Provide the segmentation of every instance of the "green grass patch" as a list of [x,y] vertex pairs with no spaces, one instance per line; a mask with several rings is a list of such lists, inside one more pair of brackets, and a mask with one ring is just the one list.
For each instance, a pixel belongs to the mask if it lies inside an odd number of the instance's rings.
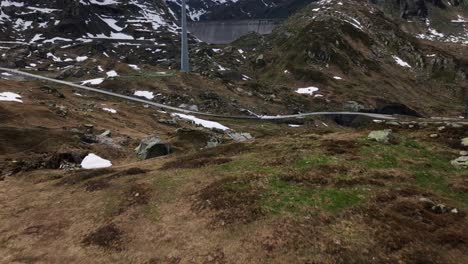
[[321,207],[329,211],[334,212],[338,212],[344,209],[352,206],[362,201],[363,200],[362,195],[363,194],[362,190],[356,189],[337,189],[329,188],[323,190],[319,195]]
[[335,157],[323,154],[316,154],[304,158],[296,162],[295,166],[298,170],[302,171],[306,171],[318,166],[330,164],[336,161],[338,159]]
[[408,165],[401,161],[414,160],[424,161],[431,158],[437,159],[438,157],[434,158],[433,153],[427,149],[424,145],[412,139],[401,138],[399,144],[384,144],[366,141],[368,144],[361,149],[360,156],[364,158],[361,162],[361,165],[367,168],[380,169],[404,168]]
[[241,158],[228,163],[219,165],[214,169],[224,173],[228,173],[233,176],[241,176],[247,173],[260,173],[272,175],[276,175],[280,172],[279,168],[268,166],[263,164],[262,160],[257,159],[254,155],[246,155]]
[[362,201],[365,193],[361,188],[314,188],[281,180],[277,178],[272,178],[270,181],[270,185],[268,190],[263,197],[263,206],[266,210],[275,214],[288,213],[298,214],[302,212],[311,212],[311,208],[316,208],[325,210],[333,213],[337,213]]
[[[367,169],[397,169],[406,171],[415,176],[415,180],[406,182],[400,184],[409,185],[414,185],[424,189],[431,190],[446,197],[462,202],[466,204],[467,198],[466,194],[454,191],[449,184],[450,177],[455,177],[457,169],[450,164],[451,159],[450,155],[439,152],[435,146],[430,146],[429,143],[419,142],[413,139],[401,138],[401,143],[394,145],[386,145],[373,142],[362,148],[360,155],[363,159],[358,162],[358,166]],[[397,185],[401,183],[394,183]]]
[[445,197],[450,198],[462,203],[466,206],[468,203],[468,197],[465,193],[454,191],[450,186],[447,180],[446,173],[442,172],[422,171],[415,173],[416,180],[416,184],[420,187],[432,190]]

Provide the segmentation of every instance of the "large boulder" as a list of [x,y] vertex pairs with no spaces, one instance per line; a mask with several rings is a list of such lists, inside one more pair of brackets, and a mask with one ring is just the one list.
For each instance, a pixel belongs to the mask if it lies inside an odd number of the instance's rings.
[[366,106],[355,101],[348,101],[343,104],[343,110],[346,111],[355,112],[359,112],[366,109]]
[[468,168],[468,156],[462,156],[452,161],[451,162],[452,165],[456,167],[463,168]]
[[168,143],[164,143],[160,138],[150,137],[152,138],[146,138],[141,141],[140,144],[135,150],[137,154],[138,158],[144,160],[153,158],[167,155],[171,153],[171,147]]
[[467,147],[468,147],[468,137],[464,138],[461,140],[461,142],[462,146]]
[[252,135],[249,133],[240,133],[232,131],[228,131],[226,134],[233,140],[237,142],[241,142],[253,139]]
[[386,129],[384,130],[379,130],[370,132],[369,136],[368,134],[368,139],[382,143],[388,144],[392,144],[396,143],[396,137],[392,130],[390,129]]
[[199,149],[207,147],[214,147],[222,143],[222,138],[210,131],[203,129],[180,128],[176,130],[176,140],[177,141],[173,142],[175,148],[176,147],[182,149],[192,148]]

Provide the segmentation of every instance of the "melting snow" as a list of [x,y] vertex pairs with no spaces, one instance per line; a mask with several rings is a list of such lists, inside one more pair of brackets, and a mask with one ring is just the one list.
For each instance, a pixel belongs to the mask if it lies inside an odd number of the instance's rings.
[[176,114],[172,114],[172,116],[176,116],[183,119],[191,121],[195,124],[198,125],[202,126],[206,128],[213,129],[217,129],[225,131],[231,129],[217,122],[205,120],[198,118],[192,115],[190,115],[175,113]]
[[17,98],[21,98],[21,96],[15,93],[9,92],[3,92],[1,93],[0,94],[0,101],[21,102],[20,103],[24,102],[21,100]]
[[300,88],[296,90],[296,93],[301,94],[313,95],[313,94],[319,90],[319,88],[315,87],[309,87],[305,88]]
[[137,65],[131,64],[127,65],[134,70],[140,70],[139,66]]
[[80,56],[76,58],[77,63],[78,62],[82,62],[87,60],[89,58],[86,56]]
[[411,66],[406,62],[397,56],[392,56],[397,64],[403,67],[411,68]]
[[106,73],[109,78],[113,77],[117,77],[118,75],[116,71],[114,70],[110,71],[109,71]]
[[98,85],[104,82],[104,78],[98,78],[94,79],[88,80],[82,82],[81,84],[84,85],[90,84],[91,85]]
[[110,108],[103,108],[103,110],[109,112],[113,114],[116,114],[117,112],[117,110]]
[[457,19],[455,20],[451,20],[452,23],[465,23],[467,22],[463,16],[458,15]]
[[85,157],[81,163],[81,167],[85,169],[94,169],[111,167],[112,165],[112,163],[108,160],[102,158],[92,153],[90,153]]
[[150,100],[154,98],[154,96],[153,92],[145,91],[135,91],[134,94],[135,96],[144,97]]

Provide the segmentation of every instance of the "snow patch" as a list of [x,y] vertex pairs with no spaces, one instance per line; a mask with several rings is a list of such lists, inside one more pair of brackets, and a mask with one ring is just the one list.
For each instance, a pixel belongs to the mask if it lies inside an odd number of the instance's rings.
[[145,91],[135,91],[134,94],[136,96],[143,97],[150,100],[154,98],[154,96],[153,92]]
[[183,119],[188,120],[192,122],[196,125],[198,125],[202,126],[206,128],[213,129],[218,129],[224,131],[229,130],[231,129],[217,122],[205,120],[198,118],[192,115],[181,114],[179,113],[174,113],[176,114],[172,114],[172,116],[176,116]]
[[103,108],[103,110],[109,112],[113,114],[116,114],[117,112],[117,110],[110,108]]
[[109,71],[106,73],[109,78],[115,77],[119,76],[117,72],[114,70],[110,71]]
[[411,68],[412,68],[410,64],[408,64],[408,63],[397,56],[393,55],[395,56],[392,56],[396,63],[402,67]]
[[128,64],[128,66],[134,70],[141,70],[141,68],[137,65],[132,64]]
[[21,96],[15,93],[9,92],[3,92],[1,93],[0,94],[0,101],[4,101],[17,102],[22,103],[23,101],[19,99]]
[[80,56],[76,58],[76,61],[79,62],[83,62],[87,60],[89,58],[86,56]]
[[84,85],[88,85],[86,84],[93,85],[98,85],[104,82],[104,78],[97,78],[95,79],[87,80],[82,82],[81,84]]
[[311,86],[313,87],[302,88],[298,88],[296,91],[296,93],[301,94],[313,95],[315,92],[319,91],[319,88],[317,87],[315,87]]
[[104,159],[96,155],[97,154],[90,153],[85,157],[81,163],[81,167],[85,169],[95,169],[111,167],[112,165],[111,161]]

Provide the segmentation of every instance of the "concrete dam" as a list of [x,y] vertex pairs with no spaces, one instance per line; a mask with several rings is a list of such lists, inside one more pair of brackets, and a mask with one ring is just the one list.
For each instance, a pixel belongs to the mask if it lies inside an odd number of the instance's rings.
[[230,43],[242,36],[253,32],[264,35],[272,33],[273,29],[279,25],[280,25],[283,20],[266,19],[260,19],[256,20],[236,20],[214,21],[190,22],[188,24],[188,28],[191,34],[192,34],[201,40],[208,43],[215,44],[225,44]]

